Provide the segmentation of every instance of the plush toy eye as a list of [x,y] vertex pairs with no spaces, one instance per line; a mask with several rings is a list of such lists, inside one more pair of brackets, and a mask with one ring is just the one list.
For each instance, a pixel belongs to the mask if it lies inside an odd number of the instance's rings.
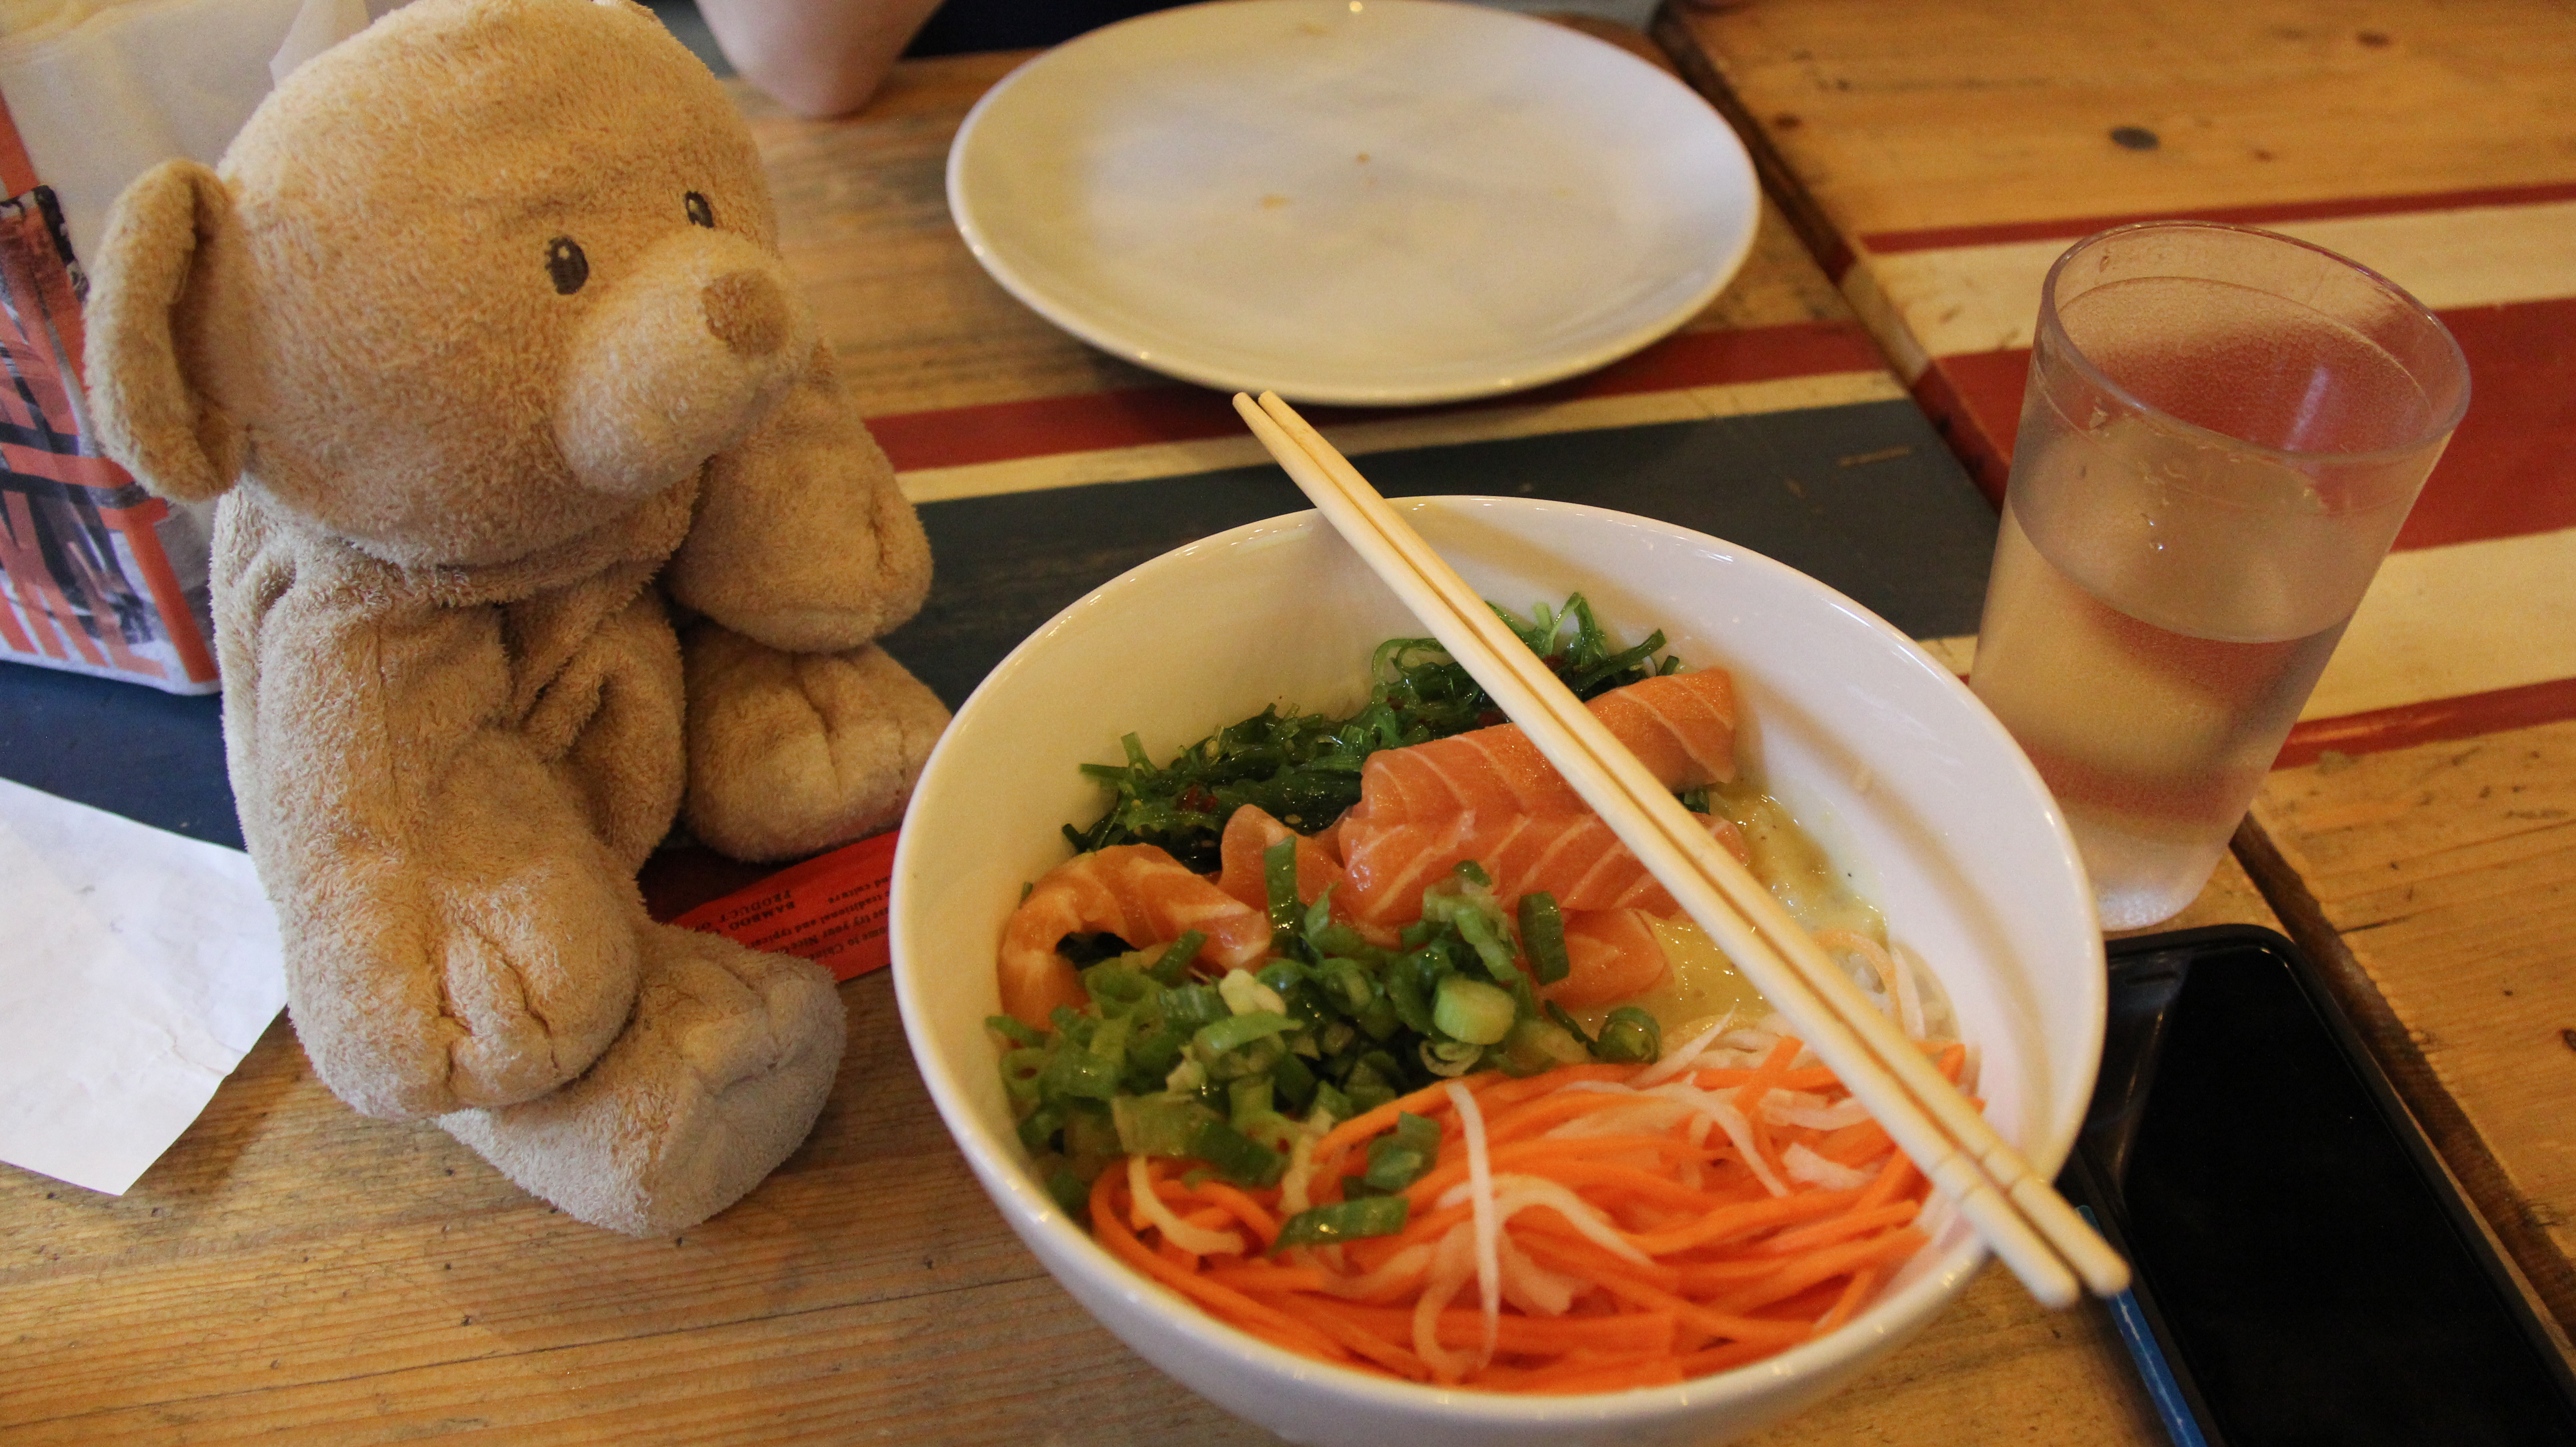
[[568,236],[558,236],[549,242],[545,264],[557,292],[566,296],[579,291],[586,282],[589,272],[586,255],[578,243]]
[[685,210],[689,221],[696,226],[712,229],[715,225],[711,204],[703,194],[693,191],[685,194]]

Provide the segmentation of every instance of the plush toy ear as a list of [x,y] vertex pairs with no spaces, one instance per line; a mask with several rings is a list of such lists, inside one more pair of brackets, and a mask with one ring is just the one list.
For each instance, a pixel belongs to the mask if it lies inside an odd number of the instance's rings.
[[231,197],[215,173],[194,161],[174,158],[148,171],[123,191],[111,214],[100,254],[90,271],[84,371],[93,424],[103,449],[161,497],[200,502],[229,489],[242,466],[243,434],[235,420],[208,401],[184,373],[177,331],[206,242],[231,216]]

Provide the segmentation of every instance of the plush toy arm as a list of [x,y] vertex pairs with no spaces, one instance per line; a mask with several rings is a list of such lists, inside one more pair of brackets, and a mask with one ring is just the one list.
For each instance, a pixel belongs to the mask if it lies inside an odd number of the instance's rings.
[[908,619],[920,607],[930,576],[929,548],[913,509],[900,493],[893,471],[834,377],[828,346],[817,344],[805,374],[741,443],[708,463],[698,519],[662,577],[675,600],[760,643],[791,652],[837,652],[865,644]]
[[498,610],[438,608],[386,589],[381,566],[295,568],[271,549],[225,583],[228,752],[247,837],[280,917],[295,1026],[321,1077],[342,1098],[366,1113],[403,1119],[526,1100],[579,1075],[618,1033],[636,995],[643,914],[630,875],[599,840],[571,783],[544,760],[521,729]]

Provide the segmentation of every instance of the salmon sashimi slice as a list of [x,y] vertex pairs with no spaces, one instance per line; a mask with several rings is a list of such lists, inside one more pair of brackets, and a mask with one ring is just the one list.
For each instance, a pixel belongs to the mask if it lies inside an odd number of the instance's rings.
[[1265,957],[1272,939],[1266,911],[1249,907],[1156,846],[1123,844],[1076,856],[1039,878],[1006,923],[998,956],[1002,1010],[1027,1025],[1046,1029],[1054,1006],[1082,1007],[1089,1002],[1075,966],[1059,952],[1067,935],[1111,933],[1139,950],[1167,943],[1194,929],[1207,936],[1196,961],[1222,969],[1248,968]]
[[[1413,824],[1445,822],[1462,811],[1490,817],[1584,813],[1588,808],[1517,725],[1505,724],[1371,755],[1362,768],[1362,800],[1348,813],[1345,837]],[[1730,675],[1720,668],[1654,677],[1598,696],[1586,707],[1667,788],[1680,790],[1728,780],[1734,776],[1735,704]]]
[[1342,882],[1344,870],[1338,851],[1339,822],[1316,836],[1300,835],[1256,805],[1242,805],[1229,818],[1220,838],[1220,867],[1217,884],[1226,894],[1267,916],[1268,898],[1263,854],[1283,838],[1296,837],[1297,891],[1300,902],[1310,904],[1327,889]]
[[1659,984],[1670,969],[1670,962],[1653,927],[1656,915],[1644,909],[1625,909],[1569,911],[1563,915],[1562,925],[1570,968],[1564,979],[1538,988],[1539,996],[1573,1010],[1629,999]]
[[[1645,909],[1668,917],[1679,913],[1677,904],[1600,817],[1588,812],[1493,816],[1481,811],[1455,813],[1445,821],[1364,832],[1345,826],[1347,905],[1356,921],[1379,927],[1402,925],[1419,916],[1421,892],[1470,859],[1485,870],[1497,899],[1512,907],[1522,895],[1546,890],[1562,910]],[[1732,821],[1720,815],[1697,815],[1714,839],[1740,862],[1750,862],[1750,849]]]

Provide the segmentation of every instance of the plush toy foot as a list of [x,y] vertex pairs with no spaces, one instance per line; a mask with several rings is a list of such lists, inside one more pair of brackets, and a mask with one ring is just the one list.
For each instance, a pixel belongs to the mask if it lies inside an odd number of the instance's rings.
[[438,1123],[520,1186],[587,1223],[637,1236],[662,1235],[694,1225],[741,1198],[805,1139],[829,1094],[844,1043],[845,1016],[830,974],[807,961],[750,950],[722,937],[655,925],[645,940],[647,970],[628,1028],[588,1072],[549,1095],[516,1106],[445,1114]]
[[828,655],[779,652],[711,622],[700,622],[685,639],[689,777],[683,811],[691,830],[708,845],[740,859],[765,860],[800,857],[887,827],[899,819],[916,778],[949,715],[934,694],[874,644]]

